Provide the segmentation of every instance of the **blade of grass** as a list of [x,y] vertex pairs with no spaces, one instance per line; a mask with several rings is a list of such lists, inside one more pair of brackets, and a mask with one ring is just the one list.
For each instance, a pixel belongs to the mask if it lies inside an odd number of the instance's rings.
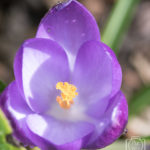
[[148,137],[141,137],[141,139],[146,141],[146,142],[150,143],[150,136],[146,136]]
[[6,86],[5,85],[1,80],[0,82],[0,93],[4,90]]
[[133,17],[133,15],[135,11],[135,9],[140,0],[118,0],[111,14],[110,18],[109,18],[105,28],[104,29],[102,36],[102,41],[108,45],[113,49],[116,54],[118,53],[118,48],[120,44],[125,33],[125,32],[129,26]]
[[150,106],[150,87],[145,87],[141,89],[139,89],[141,90],[133,95],[134,96],[130,99],[129,104],[129,116],[137,115],[144,110],[144,108],[148,106],[149,104]]

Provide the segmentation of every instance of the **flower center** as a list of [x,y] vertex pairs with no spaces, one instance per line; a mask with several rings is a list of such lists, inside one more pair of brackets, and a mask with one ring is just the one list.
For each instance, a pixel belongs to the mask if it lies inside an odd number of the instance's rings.
[[76,92],[77,88],[73,85],[68,83],[69,82],[63,82],[65,83],[61,82],[58,82],[56,85],[56,89],[60,90],[61,92],[61,96],[57,96],[56,99],[56,100],[59,104],[61,108],[68,109],[72,106],[70,105],[74,103],[73,98],[74,98],[79,94]]

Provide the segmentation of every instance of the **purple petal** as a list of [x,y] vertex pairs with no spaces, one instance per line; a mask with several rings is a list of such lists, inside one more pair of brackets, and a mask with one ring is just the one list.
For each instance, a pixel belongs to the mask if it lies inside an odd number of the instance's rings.
[[[49,116],[44,115],[32,114],[34,115],[29,115],[27,119],[27,123],[30,130],[35,134],[36,134],[46,140],[49,141],[55,145],[60,146],[64,144],[72,142],[79,140],[83,138],[93,131],[93,125],[89,123],[81,121],[75,122],[70,122],[61,120],[57,120]],[[80,141],[76,142],[78,143]],[[37,125],[38,123],[38,127]],[[71,147],[71,144],[70,145]]]
[[[94,117],[98,117],[99,118],[104,112],[109,102],[108,96],[109,97],[117,92],[115,91],[119,91],[121,82],[121,71],[120,66],[116,58],[110,50],[105,48],[104,46],[101,42],[95,41],[89,41],[82,45],[77,56],[77,58],[73,74],[73,78],[72,80],[73,84],[77,86],[78,94],[79,92],[78,99],[81,101],[85,104],[85,102],[89,110],[87,110],[89,115]],[[118,78],[118,80],[116,80],[116,75]],[[119,71],[119,76],[118,74]],[[101,111],[98,110],[100,109]]]
[[57,93],[56,88],[56,83],[62,81],[62,82],[67,81],[68,81],[69,77],[69,69],[67,59],[67,57],[63,49],[55,42],[48,39],[41,39],[35,38],[37,39],[32,39],[25,42],[18,52],[16,56],[14,66],[15,76],[18,86],[21,91],[22,95],[24,95],[25,99],[32,110],[38,112],[43,112],[47,111],[50,107],[52,102],[55,102]]
[[[26,146],[33,146],[35,145],[39,147],[43,150],[47,150],[51,149],[56,150],[57,148],[56,146],[40,137],[29,130],[27,125],[26,122],[26,117],[31,114],[33,113],[28,106],[25,101],[20,94],[16,85],[15,81],[8,86],[2,94],[0,98],[0,101],[1,107],[3,111],[9,120],[13,128],[13,135],[21,142]],[[81,140],[71,143],[59,146],[60,149],[66,148],[65,150],[70,147],[71,148],[78,148],[78,149],[74,149],[72,150],[77,150],[79,149],[79,146],[81,147]],[[77,143],[78,145],[78,146],[76,145]]]
[[2,109],[7,117],[10,121],[14,131],[15,137],[26,145],[33,145],[32,142],[28,139],[28,135],[26,134],[25,119],[28,114],[32,113],[32,112],[28,106],[25,102],[21,95],[20,95],[17,87],[15,82],[12,82],[5,90],[2,94],[0,98],[1,105]]
[[111,99],[111,102],[107,108],[107,109],[103,118],[100,118],[99,122],[96,123],[96,129],[92,136],[87,145],[84,146],[84,148],[102,148],[112,143],[120,137],[123,132],[127,122],[128,118],[128,107],[126,99],[121,91],[116,95],[116,96]]
[[61,146],[57,146],[57,149],[60,150],[80,150],[82,146],[82,141],[84,140],[81,139],[70,143],[68,143],[66,144]]
[[[1,106],[2,109],[9,120],[13,128],[13,135],[21,142],[26,146],[33,146],[35,145],[39,147],[43,150],[50,150],[48,149],[59,150],[80,150],[81,147],[83,142],[83,139],[76,140],[72,142],[68,143],[66,143],[63,145],[56,145],[45,139],[37,134],[38,133],[35,134],[29,129],[26,123],[26,117],[31,114],[33,114],[33,113],[23,99],[19,92],[15,82],[12,82],[5,90],[2,94],[0,98],[0,102]],[[34,126],[40,128],[40,122],[39,122]],[[89,132],[91,131],[86,131]]]
[[113,81],[112,79],[113,82],[112,83],[112,88],[111,97],[113,97],[118,91],[121,87],[122,77],[122,71],[119,63],[118,62],[118,61],[115,54],[106,44],[102,43],[101,43],[103,47],[106,52],[106,53],[112,60],[112,69],[113,67],[112,74]]
[[91,40],[100,40],[100,35],[98,27],[95,20],[91,14],[85,7],[75,0],[70,0],[67,2],[59,4],[52,9],[48,13],[42,20],[40,24],[39,28],[37,32],[37,37],[48,38],[58,42],[65,50],[67,53],[69,58],[69,62],[72,69],[75,59],[76,55],[81,45],[85,42]]

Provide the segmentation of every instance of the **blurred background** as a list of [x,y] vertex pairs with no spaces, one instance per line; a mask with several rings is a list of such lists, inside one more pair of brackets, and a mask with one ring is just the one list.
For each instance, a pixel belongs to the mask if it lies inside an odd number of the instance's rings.
[[[122,89],[126,96],[128,100],[129,106],[129,122],[127,126],[127,133],[124,134],[119,143],[125,139],[130,138],[134,136],[145,137],[149,140],[150,132],[150,0],[135,0],[134,7],[131,3],[132,8],[124,8],[125,4],[120,10],[120,14],[127,13],[126,17],[123,21],[116,16],[116,18],[114,16],[116,12],[116,6],[119,0],[80,0],[80,2],[87,7],[94,16],[100,28],[102,35],[102,40],[114,49],[117,54],[120,63],[122,67],[123,73],[123,80]],[[41,19],[48,10],[48,9],[59,2],[58,0],[0,0],[0,80],[7,84],[11,82],[14,78],[13,71],[13,60],[16,52],[25,39],[32,38],[34,37],[39,23]],[[109,33],[109,27],[112,23],[112,32],[119,23],[124,27],[120,29],[124,32],[118,32],[121,33],[117,35],[119,42],[114,42],[115,44],[109,45],[110,42],[107,39],[107,31],[111,36],[111,30]],[[119,146],[118,150],[124,150],[124,143],[121,149]],[[133,10],[125,13],[126,9]],[[109,149],[109,150],[113,149],[113,145]],[[126,1],[133,1],[133,0],[123,0]],[[150,149],[147,144],[147,149]],[[114,149],[117,150],[117,146]],[[112,21],[116,19],[116,21]]]

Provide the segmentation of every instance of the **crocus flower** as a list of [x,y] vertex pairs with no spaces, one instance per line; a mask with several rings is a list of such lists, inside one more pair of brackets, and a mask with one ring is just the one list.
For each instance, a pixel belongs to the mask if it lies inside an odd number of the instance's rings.
[[78,2],[74,0],[69,0],[52,8],[42,20],[40,24],[35,38],[25,41],[17,52],[14,63],[14,69],[15,79],[5,90],[2,94],[0,99],[1,103],[1,107],[6,115],[9,119],[14,130],[14,136],[19,140],[26,145],[37,146],[44,150],[68,150],[91,149],[102,148],[114,142],[122,133],[127,122],[128,114],[126,99],[120,89],[122,78],[122,74],[120,66],[113,51],[106,45],[100,41],[100,35],[98,27],[92,15]]

